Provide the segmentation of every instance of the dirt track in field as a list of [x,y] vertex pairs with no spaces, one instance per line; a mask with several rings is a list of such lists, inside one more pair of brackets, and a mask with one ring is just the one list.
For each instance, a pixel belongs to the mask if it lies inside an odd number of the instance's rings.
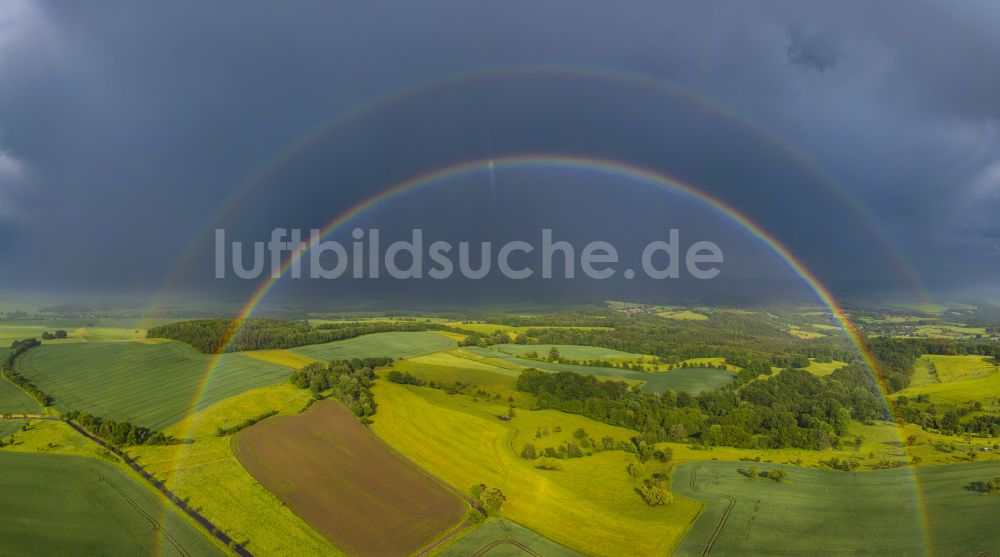
[[404,555],[411,554],[452,528],[462,517],[466,507],[458,497],[410,463],[387,449],[365,429],[348,409],[333,401],[321,401],[301,415],[272,417],[243,431],[234,439],[234,451],[245,468],[293,511],[347,554],[361,556]]

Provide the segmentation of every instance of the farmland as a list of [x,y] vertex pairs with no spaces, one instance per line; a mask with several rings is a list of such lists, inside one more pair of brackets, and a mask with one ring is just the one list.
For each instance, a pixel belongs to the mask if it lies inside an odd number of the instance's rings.
[[21,389],[0,376],[0,414],[11,413],[15,414],[30,413],[37,413],[41,411],[39,404],[30,396]]
[[194,525],[178,514],[149,490],[108,462],[79,456],[28,454],[0,451],[0,493],[4,494],[5,505],[0,505],[0,553],[7,555],[115,555],[128,556],[142,554],[177,555],[224,555]]
[[581,555],[509,520],[498,518],[490,520],[471,532],[465,535],[438,554],[442,557],[467,557],[471,555],[479,555],[495,557],[533,555],[543,555],[547,557],[580,557]]
[[142,338],[145,334],[142,329],[118,326],[99,326],[87,325],[80,322],[55,320],[51,322],[23,323],[22,322],[0,323],[0,345],[8,346],[11,341],[27,338],[40,338],[43,332],[53,332],[61,329],[67,332],[68,338],[50,341],[54,343],[92,342],[101,341],[134,340]]
[[188,444],[131,447],[128,452],[180,497],[184,498],[255,555],[337,556],[342,554],[327,540],[300,518],[250,475],[233,454],[231,437],[217,435],[218,429],[232,427],[250,417],[274,410],[282,414],[297,414],[310,400],[309,392],[284,383],[245,392],[214,404],[165,430],[167,434],[190,440]]
[[[518,391],[518,379],[527,367],[624,381],[649,393],[670,390],[697,393],[731,383],[739,371],[709,350],[676,353],[670,366],[648,355],[580,344],[504,344],[487,347],[456,347],[456,334],[424,331],[376,333],[324,344],[213,355],[200,354],[183,343],[168,340],[48,341],[20,357],[17,370],[55,398],[56,410],[77,409],[157,428],[185,443],[163,446],[132,446],[125,449],[154,476],[255,555],[329,555],[412,554],[452,530],[461,522],[467,505],[434,478],[462,491],[479,482],[499,488],[508,497],[502,508],[478,528],[465,528],[433,550],[432,555],[592,555],[701,553],[719,520],[716,489],[731,489],[720,475],[710,475],[698,493],[686,493],[675,479],[692,465],[771,468],[794,465],[789,483],[736,484],[755,502],[748,510],[735,504],[730,521],[744,533],[718,535],[713,554],[746,547],[750,554],[772,554],[776,529],[803,535],[816,527],[800,515],[820,514],[837,523],[829,537],[843,540],[855,526],[843,523],[843,503],[830,492],[873,491],[863,475],[831,471],[838,459],[870,474],[911,475],[940,464],[1000,466],[991,438],[879,421],[851,422],[833,447],[738,448],[699,441],[695,434],[673,443],[673,432],[661,431],[647,446],[673,454],[668,463],[646,455],[640,475],[629,474],[640,432],[592,420],[534,390]],[[292,370],[313,362],[387,355],[396,357],[371,388],[377,405],[369,432],[335,402],[310,403],[314,393],[286,380]],[[930,391],[935,402],[981,400],[1000,376],[992,359],[979,356],[924,356],[918,359],[913,385],[897,394]],[[3,452],[97,455],[84,439],[60,422],[31,423],[25,432],[15,421],[0,422],[0,438],[13,434],[15,443]],[[835,355],[798,370],[742,383],[741,392],[776,380],[826,381],[851,358]],[[644,481],[665,481],[675,469],[674,500],[661,506],[647,506],[640,491]],[[644,364],[646,371],[579,365],[525,357],[533,351],[542,359],[554,347],[565,360]],[[908,509],[903,480],[889,480],[888,498]],[[5,401],[33,402],[18,389],[4,390],[0,382],[0,411]],[[697,399],[685,409],[666,409],[683,419],[700,410]],[[527,446],[553,460],[555,466],[522,455]],[[907,550],[907,530],[883,540]],[[201,397],[199,384],[214,361],[215,368]],[[240,423],[278,413],[238,432]],[[792,503],[775,496],[775,488],[788,490]],[[989,404],[967,416],[993,412]],[[929,403],[910,400],[910,406],[924,409]],[[835,481],[860,477],[845,487]],[[640,316],[656,327],[657,316]],[[568,450],[580,443],[583,455]],[[846,541],[847,552],[861,547]],[[607,437],[615,444],[596,446]]]
[[370,434],[344,406],[331,401],[322,401],[302,415],[270,419],[249,428],[235,438],[235,453],[246,468],[297,514],[351,555],[399,555],[411,553],[440,536],[460,521],[467,507],[456,495],[401,457],[389,451]]
[[[481,482],[501,489],[507,497],[503,515],[556,542],[590,555],[647,555],[667,552],[698,512],[699,505],[693,501],[677,500],[665,507],[647,507],[633,490],[638,485],[625,470],[633,457],[622,451],[605,451],[586,457],[561,460],[561,470],[540,470],[518,454],[524,444],[532,441],[540,447],[555,446],[572,438],[572,432],[581,427],[593,438],[609,437],[627,441],[635,432],[552,410],[517,410],[517,416],[506,423],[495,416],[507,410],[506,403],[475,402],[471,397],[448,395],[438,390],[379,382],[373,390],[380,405],[371,428],[379,437],[436,476],[458,487]],[[650,462],[646,469],[651,474],[658,469]],[[541,429],[551,434],[536,438]]]
[[[672,489],[681,495],[705,501],[708,505],[679,547],[676,555],[732,554],[749,555],[808,554],[821,547],[829,553],[848,555],[894,555],[915,554],[952,555],[985,555],[1000,545],[1000,534],[993,524],[995,497],[976,492],[974,484],[1000,474],[999,462],[851,473],[826,471],[755,463],[701,462],[680,465],[673,474]],[[788,471],[789,479],[780,483],[766,479],[751,480],[745,475],[751,466],[759,471],[782,468]],[[926,506],[929,536],[924,537],[917,485]]]
[[928,395],[932,401],[960,404],[1000,397],[1000,368],[991,359],[980,356],[956,356],[924,355],[916,361],[914,376],[911,386],[897,393],[896,396],[915,397],[919,395]]
[[455,340],[439,333],[426,331],[422,332],[392,332],[369,334],[345,340],[321,344],[298,347],[288,351],[320,361],[383,356],[402,358],[432,353],[453,348],[457,345]]
[[976,379],[984,377],[1000,372],[1000,367],[990,358],[978,356],[923,355],[920,360],[925,360],[933,366],[938,382],[949,382]]
[[551,349],[555,348],[563,358],[574,360],[631,360],[644,359],[644,355],[631,353],[610,349],[592,346],[562,345],[529,345],[507,344],[505,345],[495,345],[495,349],[506,354],[522,357],[530,353],[534,353],[542,357],[546,356]]
[[55,408],[61,411],[78,410],[107,418],[129,421],[138,425],[161,429],[212,403],[254,388],[283,381],[289,375],[290,369],[238,354],[212,356],[199,354],[187,345],[176,342],[145,343],[135,342],[103,342],[53,345],[43,345],[24,354],[17,361],[18,371],[55,399]]
[[669,310],[667,311],[662,311],[657,313],[658,316],[669,319],[679,320],[700,321],[704,321],[709,319],[709,316],[697,312],[686,310],[676,310],[678,311]]
[[602,378],[642,382],[642,391],[660,393],[670,390],[677,390],[695,393],[721,387],[734,379],[735,375],[728,371],[715,368],[685,368],[664,372],[648,373],[616,368],[586,366],[548,362],[515,357],[498,350],[478,348],[465,348],[464,351],[486,358],[491,358],[503,361],[509,364],[515,364],[523,368],[532,368],[553,372],[563,371],[597,376]]
[[23,422],[8,420],[0,420],[0,441],[15,433],[20,429]]

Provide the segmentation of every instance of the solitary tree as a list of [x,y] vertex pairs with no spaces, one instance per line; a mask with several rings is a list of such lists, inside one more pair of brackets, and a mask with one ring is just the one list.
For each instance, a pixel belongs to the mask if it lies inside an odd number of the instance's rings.
[[627,469],[629,476],[636,479],[642,476],[644,472],[644,467],[641,462],[633,461],[628,463]]
[[521,453],[521,457],[527,459],[532,460],[537,458],[537,452],[534,445],[531,443],[525,443],[523,449]]

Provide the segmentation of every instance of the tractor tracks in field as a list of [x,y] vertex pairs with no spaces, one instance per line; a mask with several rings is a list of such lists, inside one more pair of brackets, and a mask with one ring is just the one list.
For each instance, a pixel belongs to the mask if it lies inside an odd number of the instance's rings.
[[[728,502],[721,516],[712,533],[706,542],[701,553],[701,557],[707,557],[711,552],[718,539],[725,528],[735,506],[736,502],[736,498],[729,495],[722,495]],[[701,492],[697,485],[697,473],[701,466],[695,466],[691,472],[689,482],[689,488],[694,492]]]
[[491,549],[504,544],[508,544],[513,546],[534,557],[543,557],[542,555],[521,542],[511,538],[506,539],[496,540],[484,546],[474,553],[473,552],[472,557],[480,557],[488,553]]
[[[0,420],[21,421],[55,421],[64,423],[81,435],[102,448],[114,454],[178,509],[189,517],[207,532],[209,536],[216,539],[235,553],[241,557],[253,557],[252,553],[221,530],[217,526],[175,494],[162,482],[157,479],[135,460],[122,450],[93,435],[76,423],[59,417],[23,414],[15,416],[1,416]],[[108,483],[118,490],[116,486],[108,480]],[[137,504],[126,496],[130,503]],[[154,528],[163,526],[155,523]],[[190,555],[185,551],[180,551],[185,555]],[[164,537],[168,536],[164,530]]]
[[702,556],[705,557],[709,555],[713,549],[714,545],[724,529],[736,503],[736,498],[726,495],[725,497],[729,502],[724,511],[715,529],[709,538],[702,552]]
[[190,557],[192,554],[175,538],[166,529],[163,525],[147,512],[118,485],[99,471],[93,468],[88,469],[97,476],[99,480],[107,485],[116,492],[141,516],[153,527],[154,533],[160,532],[165,540],[181,555],[185,557]]

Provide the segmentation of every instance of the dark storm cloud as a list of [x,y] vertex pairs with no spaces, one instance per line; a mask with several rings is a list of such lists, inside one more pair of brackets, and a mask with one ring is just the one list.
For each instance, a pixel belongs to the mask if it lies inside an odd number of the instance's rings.
[[788,40],[787,55],[790,62],[794,64],[815,69],[821,73],[831,69],[835,68],[842,54],[836,38],[832,33],[820,31],[814,32],[807,32],[798,26],[791,26],[788,31]]
[[[781,136],[811,158],[872,213],[927,278],[994,282],[1000,278],[995,253],[984,239],[996,232],[1000,150],[1000,5],[991,1],[773,2],[503,2],[405,2],[53,3],[0,0],[0,213],[3,286],[152,290],[228,197],[275,154],[348,106],[385,89],[465,69],[522,64],[595,66],[631,70],[655,76],[725,105]],[[533,86],[457,87],[373,115],[327,143],[343,156],[304,153],[265,185],[228,224],[248,231],[318,222],[383,185],[431,165],[494,151],[550,150],[624,158],[707,185],[783,237],[831,282],[859,272],[885,277],[863,221],[795,162],[726,118],[694,114],[679,101],[625,86],[556,83]]]

